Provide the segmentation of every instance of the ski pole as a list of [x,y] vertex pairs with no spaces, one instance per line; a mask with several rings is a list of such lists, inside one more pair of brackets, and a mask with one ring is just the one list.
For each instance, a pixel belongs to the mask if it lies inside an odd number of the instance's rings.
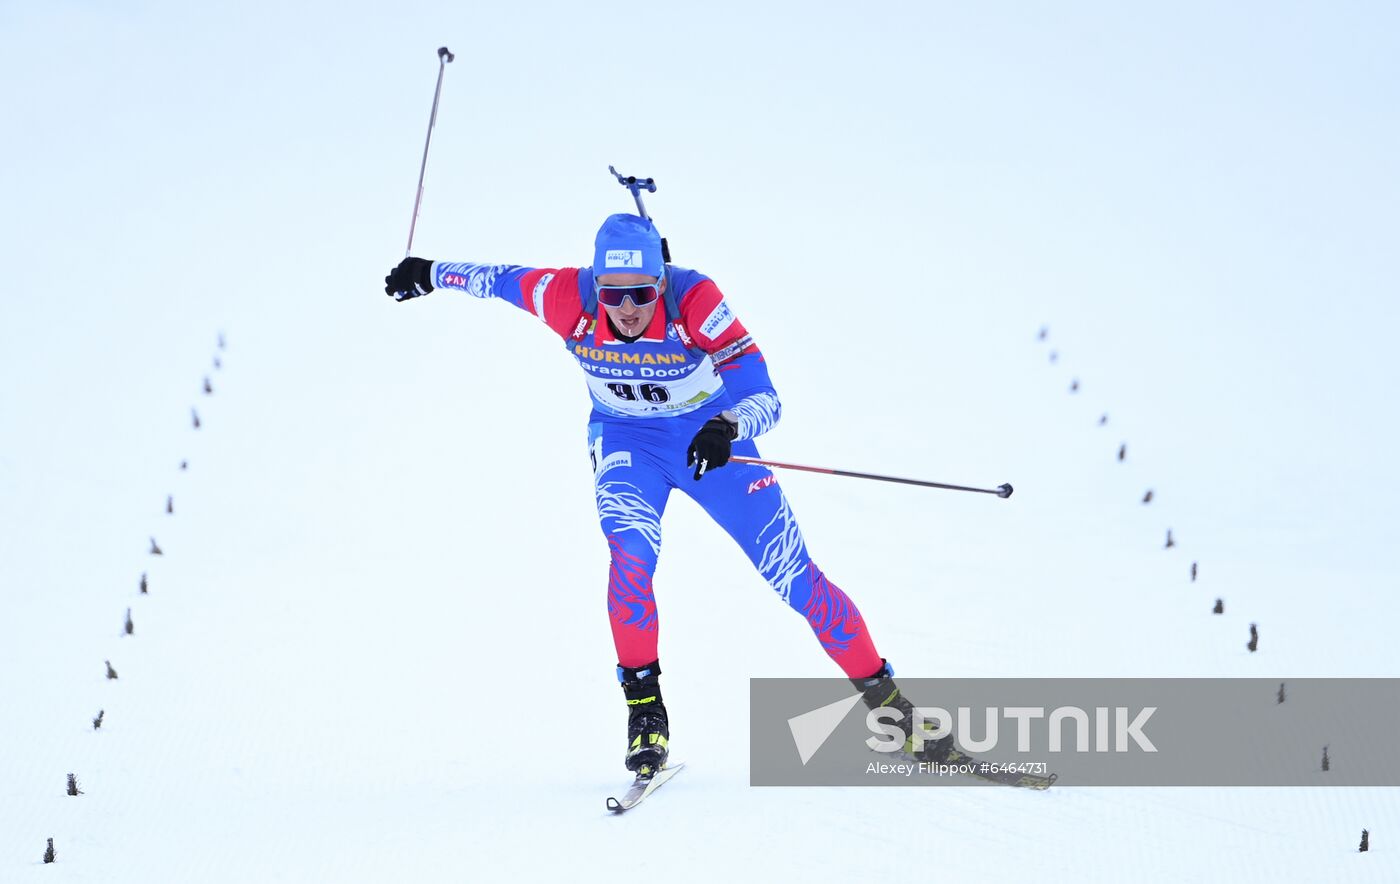
[[979,493],[992,494],[1002,498],[1009,498],[1015,489],[1009,484],[1003,484],[994,489],[978,488],[927,481],[836,469],[801,465],[740,456],[730,456],[730,462],[744,463],[832,475],[875,480],[918,486]]
[[406,252],[406,257],[411,255],[413,240],[421,201],[426,164],[432,134],[435,123],[441,89],[446,63],[451,63],[456,57],[445,46],[437,50],[440,64],[421,165]]

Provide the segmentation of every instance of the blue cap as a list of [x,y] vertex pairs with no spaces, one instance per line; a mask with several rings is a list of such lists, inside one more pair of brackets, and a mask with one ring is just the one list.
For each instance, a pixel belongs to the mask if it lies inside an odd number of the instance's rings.
[[615,214],[607,218],[597,233],[592,267],[595,278],[608,274],[638,274],[660,278],[665,273],[660,236],[650,220],[633,214]]

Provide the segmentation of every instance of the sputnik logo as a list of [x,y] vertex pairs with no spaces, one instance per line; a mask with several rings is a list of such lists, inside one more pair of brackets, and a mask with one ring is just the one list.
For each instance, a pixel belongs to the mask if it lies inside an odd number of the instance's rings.
[[828,739],[853,708],[861,699],[861,693],[856,693],[846,698],[789,719],[787,722],[802,763],[804,767]]

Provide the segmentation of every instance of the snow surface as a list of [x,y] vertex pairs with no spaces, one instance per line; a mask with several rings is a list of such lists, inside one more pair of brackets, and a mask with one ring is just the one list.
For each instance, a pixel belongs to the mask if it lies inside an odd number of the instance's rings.
[[[14,207],[0,236],[10,283],[0,309],[0,881],[850,880],[902,874],[946,881],[1393,881],[1400,877],[1396,789],[756,789],[748,787],[747,678],[836,675],[800,618],[783,608],[719,529],[679,494],[668,509],[658,591],[673,748],[688,768],[633,815],[609,817],[602,802],[623,787],[623,720],[605,608],[606,549],[596,527],[584,435],[587,396],[572,360],[539,324],[509,307],[441,294],[403,305],[383,297],[379,280],[400,254],[438,44],[453,46],[415,253],[547,265],[585,261],[597,219],[628,206],[605,165],[659,177],[648,202],[682,262],[714,275],[767,354],[786,416],[760,447],[774,458],[1018,489],[1010,501],[801,474],[780,476],[818,562],[861,606],[882,652],[909,676],[1397,676],[1395,329],[1396,32],[1384,9],[1342,12],[1084,7],[1061,23],[1008,12],[891,8],[888,19],[833,11],[788,20],[782,13],[723,9],[682,24],[738,63],[626,80],[638,107],[686,107],[695,132],[648,145],[649,113],[600,127],[594,99],[633,68],[605,54],[595,68],[567,64],[605,25],[569,8],[348,14],[263,7],[214,23],[161,3],[123,14],[70,5],[5,12],[6,114],[46,137],[6,141]],[[72,771],[86,794],[63,794]]]

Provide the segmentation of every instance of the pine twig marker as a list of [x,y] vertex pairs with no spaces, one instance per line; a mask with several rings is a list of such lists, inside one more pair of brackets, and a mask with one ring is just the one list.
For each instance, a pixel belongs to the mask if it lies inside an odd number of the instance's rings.
[[1283,704],[1286,698],[1285,687],[1285,683],[1280,682],[1277,696],[1277,704]]
[[80,785],[76,778],[75,774],[69,773],[67,776],[67,795],[74,796],[85,794],[80,788]]
[[201,423],[196,410],[192,408],[191,411],[193,428],[196,430],[200,429]]
[[1363,828],[1359,848],[1359,852],[1369,852],[1369,830]]
[[1153,489],[1147,489],[1141,501],[1143,505],[1151,503],[1153,496]]
[[1122,443],[1118,451],[1117,456],[1118,461],[1123,462],[1126,458],[1126,443]]
[[1218,615],[1224,613],[1224,608],[1223,599],[1217,598],[1213,609],[1213,613]]
[[211,395],[213,392],[212,386],[207,376],[203,381],[203,392],[207,395]]
[[1192,562],[1190,571],[1191,581],[1196,583],[1198,572],[1198,562]]
[[163,556],[163,552],[156,541],[154,537],[150,537],[150,546],[149,553],[150,555]]
[[1167,531],[1164,549],[1170,549],[1174,547],[1176,543],[1173,537],[1172,531],[1169,527]]
[[148,594],[148,584],[147,575],[144,571],[140,580],[139,589],[141,594]]
[[131,610],[129,607],[126,611],[126,617],[124,627],[125,634],[130,635],[134,634],[134,626],[131,615]]
[[[43,862],[46,864],[55,862],[56,854],[54,847],[54,838],[47,838],[47,848],[43,856]],[[1365,845],[1363,841],[1363,850]]]
[[173,495],[167,495],[166,508],[166,514],[173,514]]
[[105,710],[99,710],[99,712],[92,722],[94,731],[100,729],[105,715]]
[[113,668],[109,661],[104,661],[106,665],[106,678],[110,680],[114,680],[118,679],[118,674]]
[[1330,760],[1328,750],[1328,746],[1324,746],[1321,765],[1321,769],[1325,772],[1330,771]]
[[1250,624],[1250,639],[1247,645],[1247,649],[1251,652],[1256,652],[1258,647],[1258,639],[1259,641],[1257,626],[1254,624]]

